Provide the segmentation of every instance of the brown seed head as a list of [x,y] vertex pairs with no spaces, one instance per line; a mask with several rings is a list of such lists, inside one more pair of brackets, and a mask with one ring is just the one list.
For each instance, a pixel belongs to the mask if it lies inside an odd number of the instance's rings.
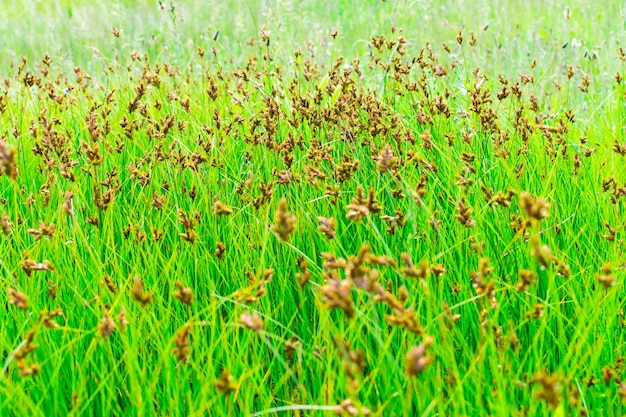
[[355,404],[354,400],[346,399],[336,406],[335,410],[335,414],[342,416],[366,416],[371,414],[371,410],[359,404]]
[[430,272],[430,268],[428,262],[425,260],[423,260],[416,266],[411,259],[408,253],[402,253],[400,256],[402,261],[408,266],[401,268],[401,272],[408,277],[412,278],[425,279],[427,278]]
[[8,216],[7,213],[3,213],[3,214],[0,218],[0,229],[2,230],[3,234],[8,235],[11,230],[13,223],[8,220]]
[[550,204],[546,200],[539,198],[533,196],[527,192],[522,192],[519,196],[519,204],[528,219],[532,221],[538,222],[548,217],[549,213]]
[[472,208],[466,205],[464,199],[461,199],[457,204],[457,213],[454,217],[464,226],[470,228],[474,227],[476,224],[475,220],[472,219]]
[[106,340],[115,329],[115,322],[110,318],[109,311],[105,311],[102,320],[98,324],[97,328],[100,335]]
[[542,373],[532,379],[531,383],[539,383],[539,387],[535,391],[535,397],[546,402],[552,409],[556,409],[561,401],[561,378],[557,375],[549,375]]
[[235,380],[233,376],[231,375],[227,369],[223,369],[219,378],[215,382],[216,389],[223,395],[228,396],[232,392],[236,391],[239,387],[239,384]]
[[59,327],[59,325],[54,319],[63,315],[63,311],[59,308],[58,308],[48,312],[47,310],[43,310],[40,314],[40,320],[44,327],[48,328],[55,329]]
[[215,215],[222,216],[226,216],[231,215],[233,211],[232,208],[225,204],[219,201],[215,201],[213,205],[213,212]]
[[20,261],[20,265],[23,271],[29,276],[31,276],[33,271],[54,271],[54,267],[50,261],[46,260],[40,263],[37,262],[30,258],[26,252],[24,260]]
[[521,292],[525,291],[527,287],[531,285],[534,281],[536,276],[534,272],[529,270],[522,269],[518,271],[519,280],[516,286],[517,292]]
[[239,318],[238,321],[243,327],[247,328],[256,332],[260,332],[263,328],[263,322],[258,312],[255,311],[252,315],[248,312],[243,313]]
[[395,156],[391,147],[387,144],[380,154],[374,158],[376,163],[376,167],[379,172],[384,173],[389,171],[394,172],[399,163],[399,158]]
[[176,285],[177,289],[174,293],[175,298],[179,300],[181,302],[187,305],[190,305],[193,300],[193,294],[191,288],[187,287],[184,287],[182,283],[180,281],[176,281],[175,285]]
[[216,244],[215,255],[218,259],[222,259],[224,253],[226,249],[225,244],[222,242],[217,242]]
[[179,362],[184,362],[188,360],[190,353],[190,341],[191,325],[187,323],[177,331],[174,342],[175,346],[173,350],[173,355],[177,358]]
[[327,284],[320,287],[320,290],[327,307],[331,309],[340,308],[350,319],[354,314],[354,308],[352,296],[352,291],[353,283],[347,279],[341,280],[335,270],[327,273]]
[[16,158],[16,150],[3,140],[0,138],[0,176],[5,175],[9,177],[14,180],[17,178],[18,172]]
[[27,296],[23,293],[11,287],[8,287],[7,290],[9,297],[9,302],[14,305],[23,310],[28,309],[29,305]]
[[271,228],[272,231],[277,234],[279,238],[283,241],[287,241],[289,237],[294,231],[297,220],[295,216],[291,213],[287,211],[287,202],[284,198],[279,201],[279,207],[275,214],[274,223]]
[[406,370],[410,377],[418,375],[432,362],[432,358],[427,353],[428,348],[434,343],[434,339],[430,336],[424,336],[422,343],[420,345],[412,347],[406,357]]
[[144,306],[148,304],[152,301],[153,296],[151,292],[147,293],[144,292],[144,285],[140,277],[135,277],[133,286],[131,292],[133,298]]
[[324,234],[328,239],[334,239],[336,235],[335,229],[336,227],[336,222],[334,218],[325,218],[321,216],[318,216],[317,219],[320,224],[317,229]]
[[607,262],[601,267],[600,272],[595,275],[596,280],[605,288],[608,289],[614,285],[615,277],[613,273],[611,263]]

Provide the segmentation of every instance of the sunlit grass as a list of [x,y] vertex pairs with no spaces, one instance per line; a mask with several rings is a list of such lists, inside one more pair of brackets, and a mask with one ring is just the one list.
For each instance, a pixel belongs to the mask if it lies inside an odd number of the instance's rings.
[[[24,20],[0,25],[0,34],[18,31],[1,46],[7,51],[0,100],[0,280],[5,299],[1,329],[0,415],[489,415],[621,415],[625,395],[623,350],[624,200],[626,193],[623,65],[621,4],[572,4],[568,10],[547,4],[540,19],[529,5],[496,1],[472,11],[462,2],[374,2],[363,4],[229,2],[203,7],[193,2],[125,3],[58,2],[22,4]],[[28,19],[49,25],[50,31],[26,31]],[[333,21],[322,18],[335,6]]]

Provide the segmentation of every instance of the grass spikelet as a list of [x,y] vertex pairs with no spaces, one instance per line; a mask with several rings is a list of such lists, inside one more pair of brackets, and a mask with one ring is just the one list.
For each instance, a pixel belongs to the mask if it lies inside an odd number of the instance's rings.
[[278,209],[275,214],[274,219],[274,223],[270,229],[283,241],[287,241],[295,229],[297,219],[293,214],[287,211],[287,202],[284,198],[280,200]]

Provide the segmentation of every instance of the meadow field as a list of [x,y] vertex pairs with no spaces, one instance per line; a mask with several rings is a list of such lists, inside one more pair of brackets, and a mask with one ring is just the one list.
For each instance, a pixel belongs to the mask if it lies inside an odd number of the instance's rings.
[[626,4],[622,1],[470,0],[284,0],[139,0],[96,2],[85,0],[13,1],[0,6],[0,258],[0,416],[621,416],[626,414],[625,252],[626,226]]

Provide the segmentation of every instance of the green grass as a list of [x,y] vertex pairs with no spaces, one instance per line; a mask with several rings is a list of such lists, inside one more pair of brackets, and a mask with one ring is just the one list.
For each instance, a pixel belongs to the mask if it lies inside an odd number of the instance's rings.
[[[0,7],[10,19],[0,21],[0,71],[0,174],[0,282],[5,304],[0,315],[0,415],[360,415],[388,416],[619,415],[624,414],[624,307],[625,89],[614,74],[625,75],[618,42],[624,36],[623,3],[578,1],[569,5],[570,19],[556,3],[495,1],[476,6],[463,1],[195,2],[99,2],[57,0],[46,2],[15,2]],[[336,237],[325,236],[317,217],[334,218]],[[229,215],[216,215],[216,201],[233,210]],[[534,278],[520,287],[520,270]],[[373,46],[380,35],[393,43]],[[371,189],[377,204],[365,201]],[[509,95],[500,98],[504,79]],[[510,92],[519,81],[519,98]]]

